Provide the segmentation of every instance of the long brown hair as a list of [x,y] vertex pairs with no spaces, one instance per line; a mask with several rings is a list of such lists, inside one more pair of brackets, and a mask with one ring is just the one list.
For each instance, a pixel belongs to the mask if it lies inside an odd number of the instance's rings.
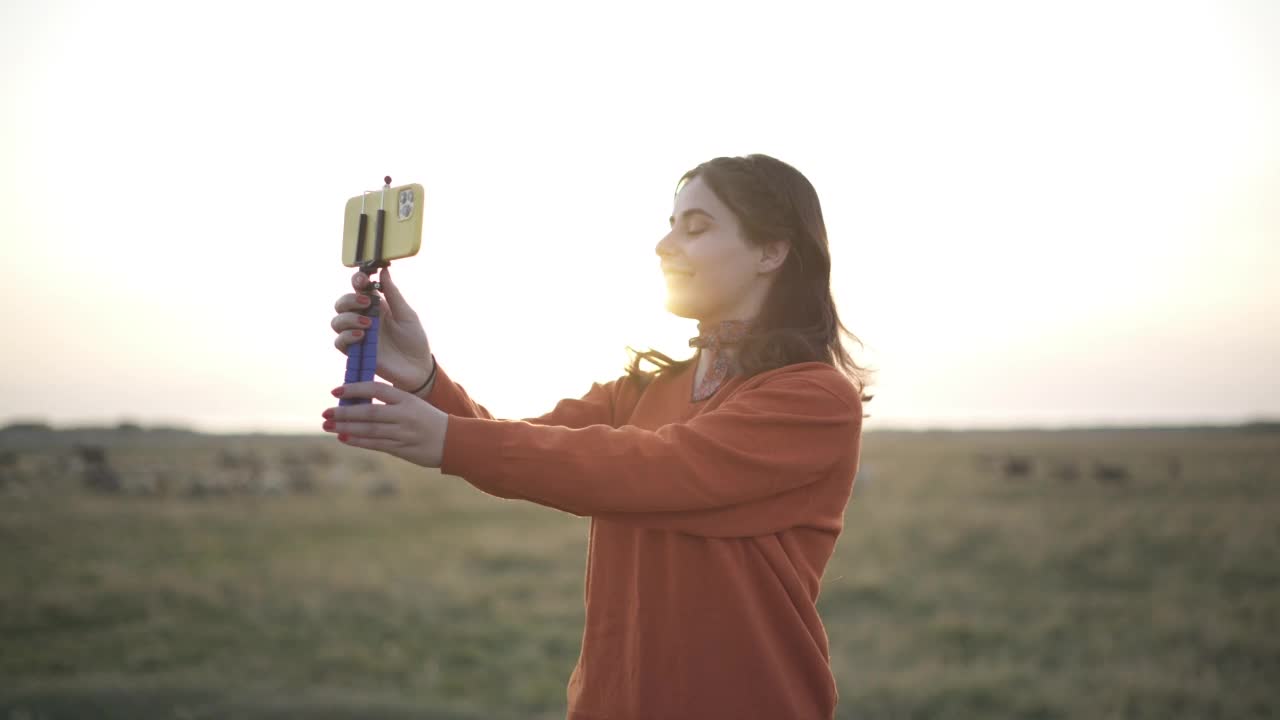
[[[832,365],[849,377],[865,402],[871,399],[865,392],[872,370],[857,364],[841,342],[842,334],[863,348],[863,343],[840,322],[830,287],[830,255],[825,225],[817,193],[805,176],[786,163],[761,153],[740,157],[716,157],[686,172],[676,185],[676,194],[692,179],[700,176],[710,189],[738,218],[748,244],[759,247],[776,238],[790,241],[790,251],[748,335],[738,344],[735,357],[738,371],[747,377],[794,363],[816,361]],[[627,369],[628,377],[643,387],[662,373],[686,368],[697,356],[677,361],[654,349],[641,352],[627,346],[632,358]],[[645,360],[658,367],[651,371],[640,370],[640,362]]]

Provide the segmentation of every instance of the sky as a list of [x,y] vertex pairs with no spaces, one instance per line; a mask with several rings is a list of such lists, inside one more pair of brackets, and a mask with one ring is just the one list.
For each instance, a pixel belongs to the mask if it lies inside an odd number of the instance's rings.
[[0,422],[179,424],[207,431],[315,432],[345,366],[328,325],[351,272],[341,265],[341,210],[347,198],[380,186],[383,175],[426,188],[422,251],[393,265],[395,278],[421,316],[440,366],[499,418],[531,417],[622,373],[628,345],[687,358],[696,323],[667,313],[655,246],[666,231],[675,183],[684,171],[714,156],[766,153],[796,166],[817,188],[830,236],[834,293],[842,320],[864,343],[854,354],[876,370],[866,429],[1225,423],[1280,415],[1280,3],[1206,2],[600,3],[340,3],[79,3],[8,0],[0,8],[0,241],[8,271],[0,288],[9,350],[0,361]]

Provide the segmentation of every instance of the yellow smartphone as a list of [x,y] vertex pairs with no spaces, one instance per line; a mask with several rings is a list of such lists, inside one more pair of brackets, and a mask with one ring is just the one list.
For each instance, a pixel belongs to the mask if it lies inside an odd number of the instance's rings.
[[[362,194],[348,199],[345,206],[344,219],[342,261],[345,266],[356,267],[375,258],[379,211],[384,209],[380,256],[386,261],[414,256],[420,249],[423,219],[423,187],[419,184],[405,184]],[[361,211],[367,216],[363,236],[359,233]]]

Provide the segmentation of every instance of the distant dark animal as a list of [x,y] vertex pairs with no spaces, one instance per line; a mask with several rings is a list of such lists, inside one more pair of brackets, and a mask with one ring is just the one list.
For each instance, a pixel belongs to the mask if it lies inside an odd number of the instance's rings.
[[83,462],[83,470],[82,481],[87,489],[99,492],[113,493],[120,492],[122,485],[120,477],[108,462],[105,447],[90,445],[77,445],[76,450]]
[[16,481],[18,461],[17,453],[11,450],[0,451],[0,489],[2,489],[11,482]]
[[1130,480],[1130,472],[1126,466],[1115,464],[1111,464],[1095,461],[1093,465],[1093,477],[1100,482],[1111,484],[1119,484],[1124,483]]
[[216,460],[217,466],[226,469],[242,469],[251,467],[255,465],[257,460],[252,453],[238,453],[225,449],[218,452]]
[[1002,466],[1002,470],[1004,478],[1009,479],[1018,479],[1030,477],[1033,465],[1031,459],[1026,457],[1013,456],[1006,459]]
[[245,491],[260,485],[262,476],[265,470],[265,461],[259,454],[251,450],[239,453],[224,449],[218,453],[216,460],[216,467],[222,471],[224,484],[228,485],[231,491]]
[[106,463],[106,449],[100,446],[86,445],[77,445],[75,449],[83,462],[87,465]]

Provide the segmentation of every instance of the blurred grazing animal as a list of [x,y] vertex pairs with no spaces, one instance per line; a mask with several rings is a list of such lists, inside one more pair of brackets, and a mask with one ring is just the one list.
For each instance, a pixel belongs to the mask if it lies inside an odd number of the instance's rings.
[[5,450],[0,452],[0,471],[9,470],[16,467],[18,463],[18,456],[15,450]]
[[1006,459],[1003,464],[1002,469],[1004,478],[1009,479],[1018,479],[1030,477],[1032,470],[1032,463],[1031,458],[1015,456]]
[[84,464],[84,471],[82,477],[83,483],[88,489],[99,492],[115,493],[120,491],[121,483],[118,473],[108,464],[105,448],[100,446],[84,445],[78,445],[76,450]]
[[259,467],[262,463],[261,458],[255,453],[251,451],[240,452],[224,449],[217,454],[216,461],[217,466],[228,470],[248,469]]
[[209,484],[202,473],[198,471],[191,471],[186,474],[183,484],[186,496],[192,498],[202,498],[208,495]]
[[21,480],[18,476],[18,458],[15,451],[8,450],[4,451],[0,451],[0,492],[12,484],[15,485]]
[[1101,482],[1109,484],[1119,484],[1127,482],[1130,478],[1130,474],[1128,470],[1125,466],[1116,464],[1109,464],[1098,461],[1095,461],[1093,467],[1093,474],[1094,478]]
[[218,453],[215,466],[233,477],[227,482],[235,491],[247,491],[255,488],[259,485],[265,466],[263,458],[257,453],[251,450],[240,452],[234,452],[230,450],[223,450]]

